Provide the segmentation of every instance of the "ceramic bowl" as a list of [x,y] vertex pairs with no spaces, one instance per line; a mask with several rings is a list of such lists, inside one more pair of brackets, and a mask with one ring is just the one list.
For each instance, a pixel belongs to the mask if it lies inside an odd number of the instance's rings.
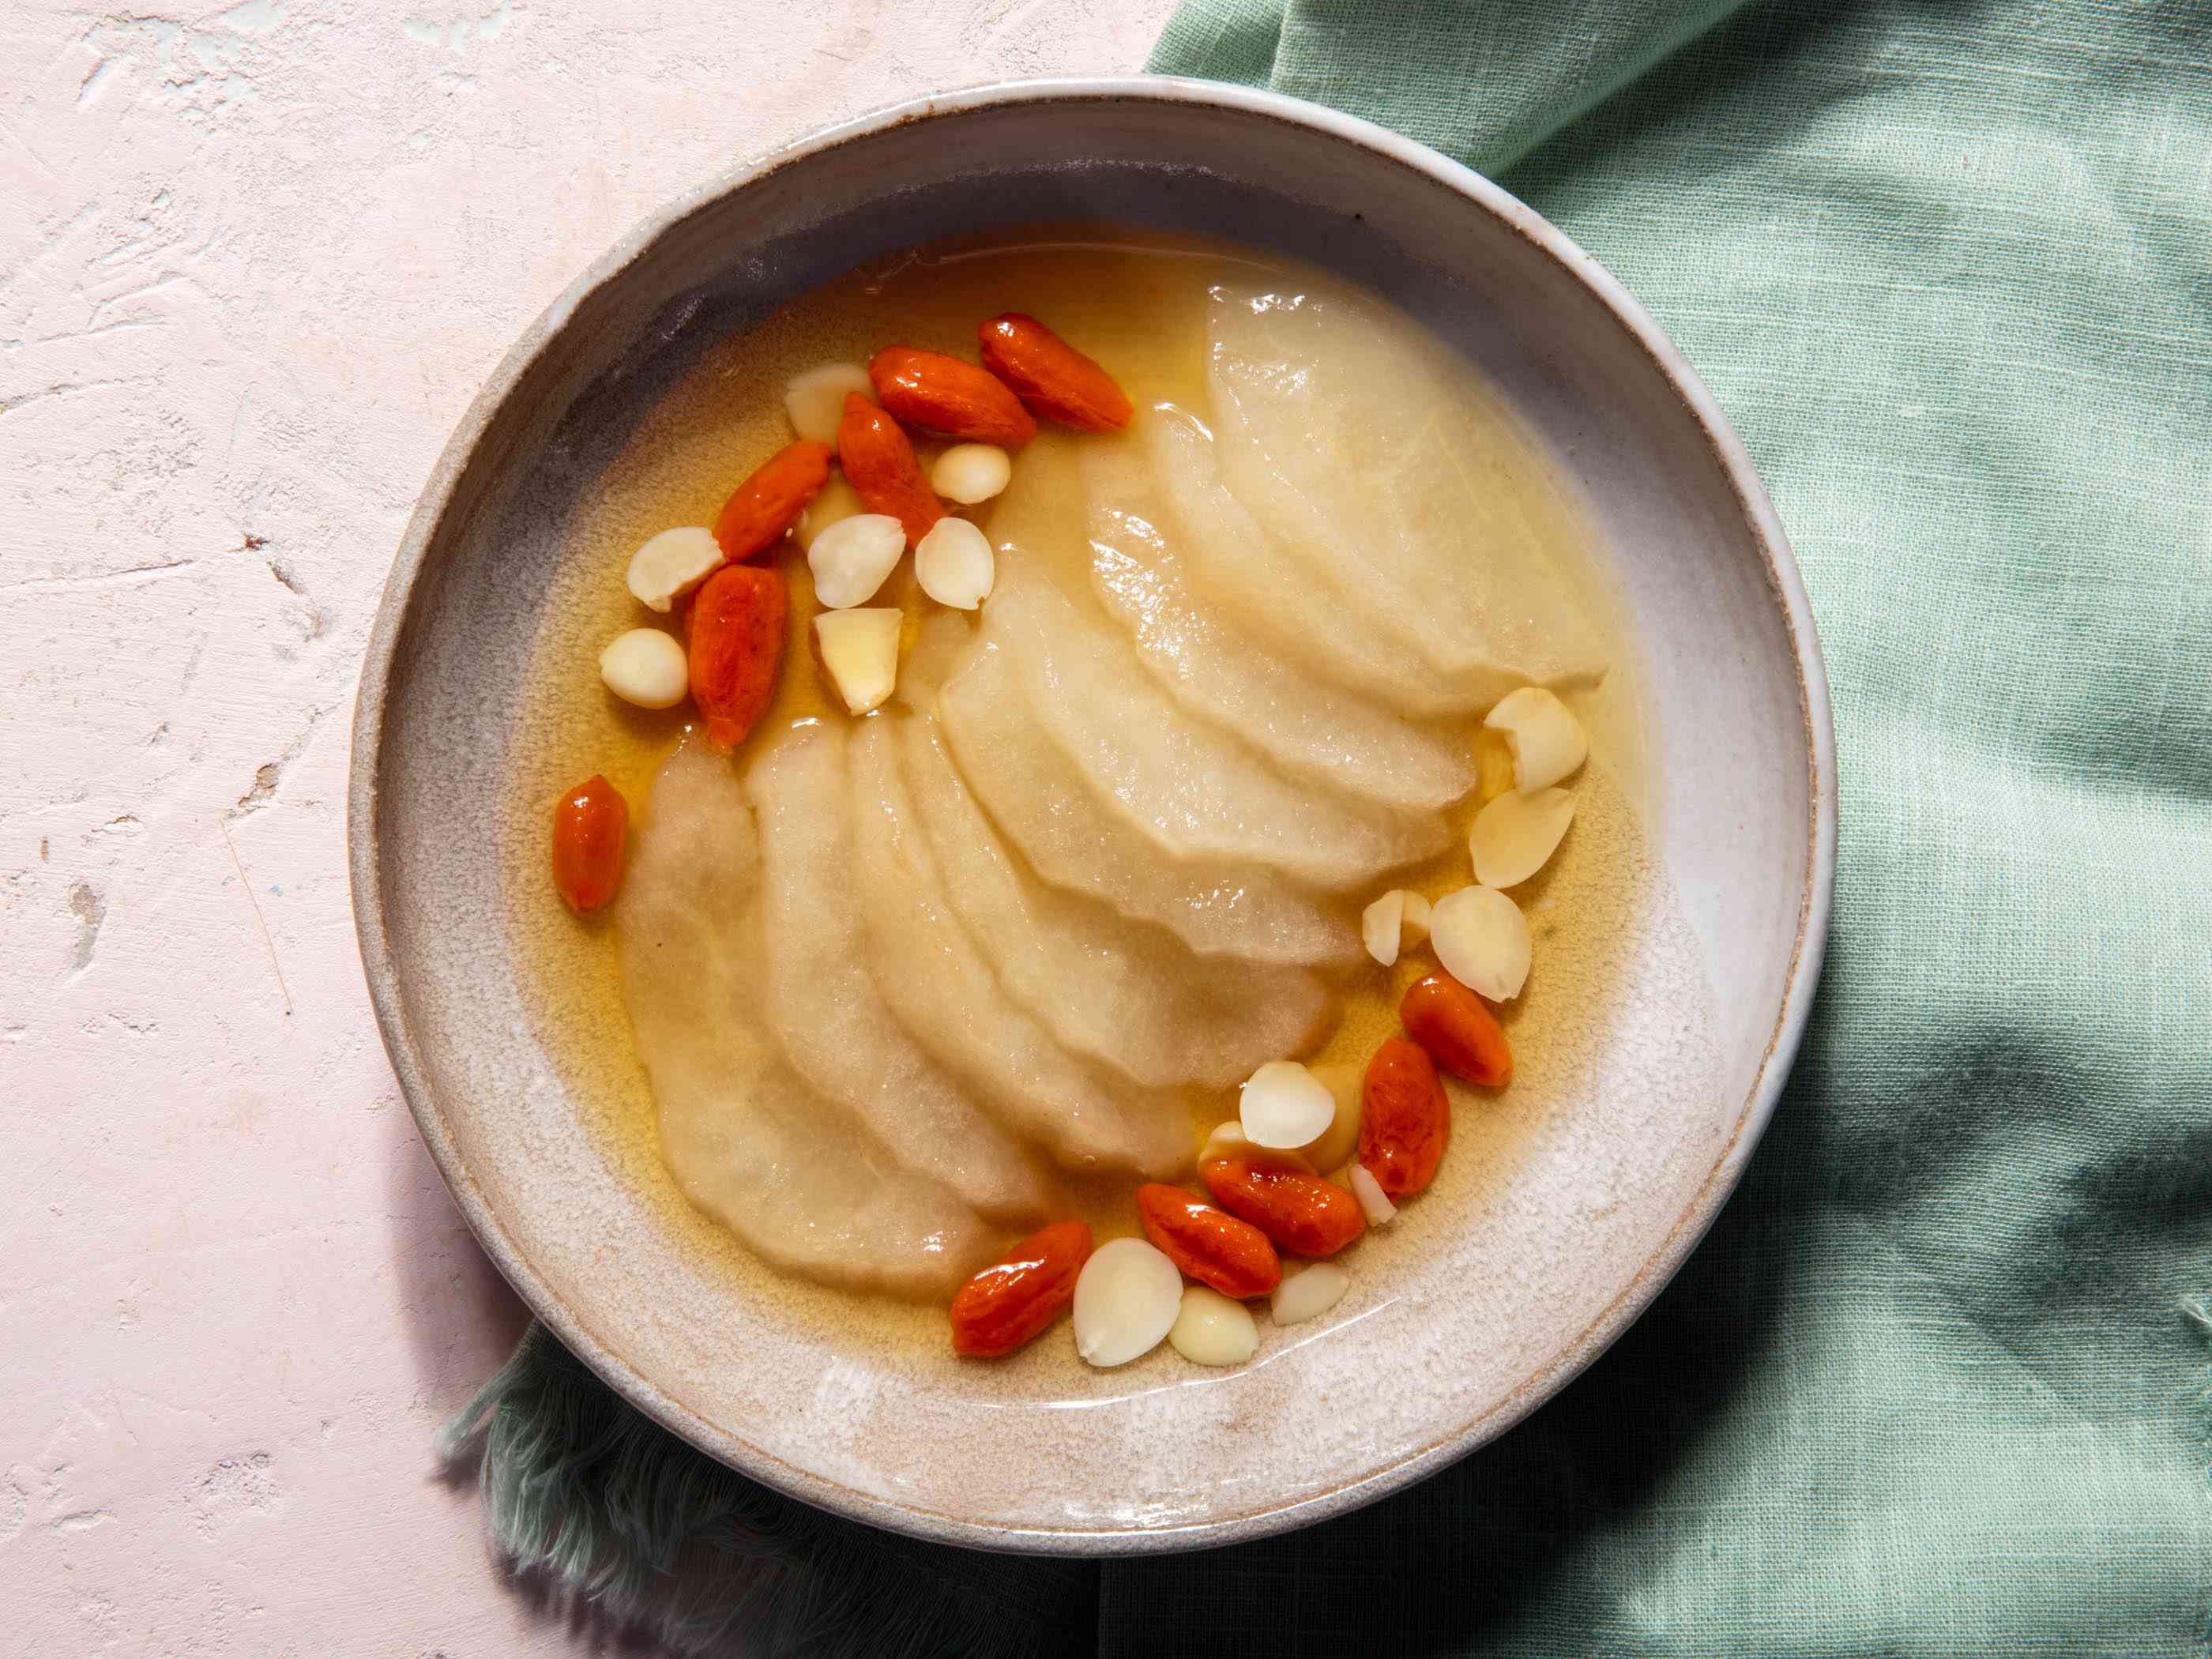
[[[349,814],[351,873],[366,973],[389,1053],[426,1140],[482,1244],[537,1315],[626,1398],[699,1447],[773,1487],[862,1520],[951,1542],[1042,1553],[1119,1554],[1245,1540],[1337,1514],[1414,1482],[1505,1431],[1585,1366],[1646,1306],[1709,1226],[1766,1122],[1806,1018],[1826,938],[1836,805],[1829,703],[1811,616],[1784,534],[1741,446],[1673,345],[1614,280],[1528,209],[1466,168],[1377,127],[1283,97],[1173,79],[1003,84],[906,105],[815,135],[671,203],[610,252],[530,328],[490,378],[447,447],[407,532],[374,628],[356,716]],[[1621,1067],[1596,1066],[1512,1152],[1504,1177],[1453,1197],[1460,1219],[1361,1263],[1353,1291],[1326,1319],[1278,1334],[1252,1367],[1203,1373],[1165,1351],[1121,1371],[1091,1372],[1061,1348],[1013,1368],[958,1364],[938,1345],[868,1341],[726,1270],[649,1159],[615,1155],[540,1038],[510,948],[490,808],[515,743],[519,689],[569,519],[625,434],[702,344],[887,249],[1021,221],[1102,217],[1198,230],[1283,250],[1368,282],[1492,374],[1584,494],[1641,653],[1658,768],[1648,801],[1650,848],[1705,980],[1711,1084],[1693,1099],[1654,1093],[1633,1050],[1671,1039],[1678,981],[1632,960],[1610,1013]]]

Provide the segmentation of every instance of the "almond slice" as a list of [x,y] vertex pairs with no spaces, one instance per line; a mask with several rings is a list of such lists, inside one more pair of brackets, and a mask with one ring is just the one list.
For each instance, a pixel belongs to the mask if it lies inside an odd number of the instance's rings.
[[1438,961],[1455,980],[1492,1001],[1510,1000],[1522,990],[1531,963],[1532,942],[1526,918],[1510,898],[1492,888],[1479,885],[1464,888],[1434,902],[1431,938]]
[[906,536],[898,519],[884,514],[861,514],[840,520],[815,536],[806,551],[818,602],[834,610],[863,605],[878,592],[906,549]]
[[1549,786],[1530,793],[1510,792],[1492,801],[1477,815],[1470,832],[1469,847],[1476,881],[1485,886],[1503,890],[1532,878],[1551,858],[1575,816],[1575,799],[1567,790]]
[[874,394],[868,372],[862,364],[829,363],[794,376],[787,385],[785,398],[787,410],[797,435],[802,440],[834,444],[848,393],[857,392],[872,400]]
[[1289,1326],[1310,1320],[1333,1309],[1349,1286],[1350,1278],[1342,1268],[1329,1261],[1285,1262],[1283,1280],[1269,1299],[1273,1322],[1279,1326]]
[[1370,1227],[1380,1227],[1395,1218],[1398,1211],[1370,1171],[1364,1165],[1354,1163],[1348,1171],[1350,1188],[1358,1201]]
[[1533,686],[1519,689],[1502,699],[1486,716],[1484,726],[1501,732],[1513,757],[1515,787],[1524,795],[1559,782],[1585,763],[1589,742],[1583,726],[1556,695],[1546,689]]
[[1181,1314],[1183,1280],[1170,1259],[1143,1238],[1124,1237],[1109,1241],[1091,1255],[1077,1279],[1073,1307],[1073,1327],[1079,1355],[1095,1367],[1108,1368],[1127,1364],[1153,1349],[1169,1333]]
[[995,556],[989,540],[976,526],[963,518],[945,517],[923,536],[915,550],[915,576],[924,592],[936,602],[954,609],[974,611],[988,596],[995,578]]
[[633,595],[649,609],[663,615],[672,611],[675,599],[694,589],[725,562],[725,556],[710,530],[699,526],[683,526],[665,531],[644,542],[634,553],[627,568],[627,584]]
[[1406,894],[1405,890],[1393,889],[1370,903],[1363,912],[1362,927],[1363,941],[1369,954],[1377,963],[1389,968],[1395,963],[1401,949]]
[[1216,1367],[1240,1364],[1251,1358],[1259,1346],[1256,1322],[1247,1306],[1207,1286],[1194,1284],[1184,1288],[1176,1317],[1167,1335],[1176,1351],[1194,1364]]
[[931,486],[939,495],[963,505],[973,505],[994,497],[1006,489],[1011,478],[1011,459],[1006,450],[994,444],[971,443],[956,444],[939,455],[931,471]]
[[1328,1089],[1304,1065],[1291,1060],[1273,1060],[1262,1065],[1241,1088],[1238,1117],[1247,1139],[1255,1145],[1267,1148],[1296,1149],[1308,1146],[1329,1128],[1336,1115],[1336,1102]]
[[889,698],[896,685],[902,612],[896,608],[867,608],[822,612],[812,619],[817,650],[823,668],[848,712],[857,715],[872,711]]
[[673,636],[657,629],[635,629],[617,635],[599,653],[599,668],[603,682],[617,696],[635,706],[651,709],[665,709],[683,701],[689,692],[688,661],[684,647]]
[[1382,966],[1392,966],[1402,952],[1419,947],[1429,936],[1431,907],[1425,896],[1408,890],[1393,889],[1370,904],[1363,913],[1363,939],[1370,956]]

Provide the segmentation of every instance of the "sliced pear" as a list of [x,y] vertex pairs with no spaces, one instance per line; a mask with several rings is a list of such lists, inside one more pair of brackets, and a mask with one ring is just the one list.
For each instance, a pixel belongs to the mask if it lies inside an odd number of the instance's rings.
[[1040,1146],[1072,1169],[1109,1169],[1157,1176],[1176,1173],[1187,1154],[1187,1116],[1178,1099],[1129,1086],[1111,1092],[1004,992],[945,899],[934,856],[918,831],[898,762],[899,734],[889,720],[865,722],[851,739],[849,785],[855,830],[852,879],[868,944],[867,959],[878,994],[915,1042],[972,1088],[1012,1133]]
[[1356,591],[1343,588],[1348,604],[1364,600],[1410,641],[1432,671],[1455,690],[1490,702],[1522,683],[1588,683],[1604,666],[1588,620],[1558,569],[1510,507],[1511,492],[1484,489],[1474,459],[1480,444],[1460,386],[1466,371],[1431,334],[1346,286],[1317,281],[1293,297],[1252,286],[1222,284],[1210,293],[1208,379],[1223,478],[1252,514],[1326,578],[1358,550]]
[[1152,525],[1179,556],[1184,578],[1200,603],[1217,608],[1254,640],[1320,679],[1370,696],[1414,715],[1474,712],[1484,701],[1454,693],[1401,639],[1376,628],[1257,523],[1218,477],[1212,433],[1188,413],[1169,405],[1138,416],[1127,444],[1094,446],[1084,453],[1091,499],[1109,508],[1121,501],[1158,499]]
[[938,1180],[991,1219],[1028,1222],[1042,1216],[1048,1190],[1034,1163],[907,1034],[882,1001],[862,957],[865,940],[851,878],[853,839],[846,784],[846,727],[827,723],[797,728],[761,752],[746,775],[746,793],[756,811],[762,850],[763,981],[758,988],[767,1025],[796,1074],[867,1123],[902,1165]]
[[664,767],[640,823],[622,902],[612,913],[626,1006],[659,1107],[664,1156],[685,1195],[775,1266],[848,1289],[941,1297],[988,1259],[998,1237],[939,1182],[900,1167],[855,1115],[811,1091],[784,1065],[757,1022],[761,963],[757,842],[740,781],[728,764],[690,744]]
[[1025,707],[1099,799],[1172,860],[1263,864],[1316,887],[1341,890],[1429,855],[1447,844],[1448,833],[1437,814],[1405,812],[1288,781],[1229,733],[1192,719],[1142,670],[1125,642],[1090,623],[1048,578],[1017,561],[1000,581],[985,622],[984,639],[1000,647],[1018,675]]
[[987,641],[946,684],[938,697],[938,714],[962,775],[1005,835],[1047,881],[1103,899],[1129,917],[1161,923],[1200,953],[1239,956],[1255,961],[1303,964],[1352,960],[1360,947],[1348,922],[1276,870],[1224,860],[1176,860],[1097,797],[1079,769],[1043,732],[1022,693],[1021,683],[1006,653]]
[[1293,967],[1258,964],[1232,957],[1200,958],[1164,927],[1127,919],[1103,902],[1038,882],[1006,844],[966,787],[933,720],[915,720],[903,727],[902,761],[910,802],[934,854],[945,897],[1006,991],[1070,1049],[1106,1062],[1140,1084],[1226,1087],[1271,1056],[1304,1048],[1324,1010],[1326,994],[1315,977]]
[[1285,769],[1348,793],[1410,811],[1434,811],[1468,793],[1477,781],[1474,763],[1463,746],[1409,721],[1382,703],[1324,681],[1230,623],[1219,610],[1198,598],[1183,577],[1181,560],[1156,522],[1124,507],[1099,503],[1091,511],[1092,583],[1103,606],[1128,631],[1142,665],[1185,709],[1238,735]]

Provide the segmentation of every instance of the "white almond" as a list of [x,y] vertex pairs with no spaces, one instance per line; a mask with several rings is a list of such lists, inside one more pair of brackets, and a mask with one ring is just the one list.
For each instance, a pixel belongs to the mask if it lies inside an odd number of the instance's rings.
[[856,391],[872,398],[872,386],[866,368],[854,363],[831,363],[802,373],[787,382],[785,398],[787,410],[798,436],[802,440],[834,444],[848,394]]
[[1364,1164],[1354,1164],[1349,1169],[1349,1182],[1351,1189],[1358,1201],[1370,1227],[1382,1226],[1395,1218],[1397,1210],[1372,1174]]
[[602,681],[617,696],[636,706],[652,709],[666,709],[683,701],[688,691],[688,663],[684,647],[672,635],[656,629],[636,629],[620,634],[603,649],[598,661]]
[[1240,1364],[1251,1358],[1259,1346],[1256,1322],[1248,1307],[1206,1285],[1190,1285],[1183,1290],[1179,1310],[1167,1337],[1176,1352],[1195,1364],[1217,1367]]
[[927,532],[915,549],[915,576],[927,596],[950,608],[975,611],[989,593],[995,578],[995,556],[989,540],[977,526],[966,520],[947,515]]
[[702,527],[685,526],[664,531],[639,546],[628,566],[627,581],[630,592],[650,610],[665,614],[672,611],[675,599],[696,587],[726,561],[711,532]]
[[1329,1127],[1336,1114],[1335,1100],[1328,1090],[1304,1065],[1287,1060],[1264,1063],[1242,1087],[1238,1117],[1249,1140],[1261,1147],[1291,1149],[1306,1147]]
[[1011,477],[1011,458],[1002,447],[983,443],[963,443],[952,446],[939,456],[931,472],[931,484],[936,495],[964,505],[972,505],[996,496],[1006,488]]
[[1478,885],[1462,889],[1437,901],[1433,906],[1431,938],[1438,961],[1452,976],[1479,994],[1494,1001],[1508,1000],[1520,994],[1531,964],[1532,941],[1526,919],[1510,898],[1492,888]]
[[848,711],[857,716],[879,707],[895,690],[902,615],[897,608],[872,608],[821,612],[813,618],[817,647],[823,667]]
[[1575,799],[1567,790],[1550,786],[1529,793],[1510,792],[1492,801],[1478,813],[1470,832],[1469,847],[1475,878],[1481,885],[1501,890],[1516,885],[1537,873],[1555,851],[1575,815]]
[[1306,1174],[1316,1173],[1313,1164],[1295,1150],[1261,1147],[1249,1140],[1240,1122],[1231,1120],[1216,1126],[1203,1145],[1197,1161],[1200,1167],[1224,1158],[1241,1157],[1256,1163],[1295,1170]]
[[1581,724],[1556,695],[1540,687],[1523,687],[1504,696],[1486,716],[1484,726],[1501,732],[1513,757],[1516,787],[1524,795],[1552,785],[1574,772],[1586,760],[1589,739]]
[[1401,949],[1406,894],[1405,890],[1391,890],[1370,903],[1364,910],[1362,926],[1363,941],[1369,954],[1380,964],[1389,968],[1395,963]]
[[1350,1279],[1343,1269],[1327,1261],[1300,1264],[1285,1263],[1282,1280],[1270,1298],[1272,1322],[1279,1326],[1294,1325],[1316,1317],[1334,1307],[1349,1286]]
[[843,609],[862,605],[875,595],[896,564],[906,546],[904,531],[898,519],[886,514],[863,514],[844,519],[818,534],[806,550],[817,601],[830,609]]
[[1363,914],[1363,940],[1370,956],[1382,966],[1392,966],[1402,953],[1419,947],[1429,936],[1431,907],[1425,896],[1408,890],[1392,890],[1368,905]]
[[1182,1278],[1171,1261],[1151,1243],[1133,1237],[1112,1239],[1092,1254],[1078,1276],[1073,1305],[1073,1327],[1079,1355],[1095,1367],[1107,1368],[1126,1364],[1149,1352],[1168,1334],[1182,1311]]
[[1318,1170],[1334,1170],[1346,1162],[1355,1152],[1360,1128],[1363,1103],[1364,1069],[1351,1063],[1332,1063],[1311,1067],[1313,1074],[1330,1092],[1336,1109],[1330,1127],[1299,1152]]
[[810,501],[793,528],[793,535],[803,551],[811,551],[814,541],[833,525],[866,513],[866,506],[842,472],[833,473],[828,483]]

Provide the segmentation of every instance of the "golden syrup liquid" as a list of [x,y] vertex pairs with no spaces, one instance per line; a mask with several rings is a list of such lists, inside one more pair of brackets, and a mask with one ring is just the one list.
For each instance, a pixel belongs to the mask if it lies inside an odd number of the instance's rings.
[[[644,418],[578,511],[533,649],[501,824],[508,931],[538,1036],[628,1181],[682,1211],[680,1231],[749,1276],[767,1271],[686,1203],[660,1162],[655,1104],[623,1012],[614,936],[604,920],[574,918],[557,900],[547,872],[551,805],[565,789],[597,771],[615,783],[638,817],[648,815],[652,781],[685,731],[689,708],[651,713],[622,702],[601,685],[595,664],[604,642],[629,628],[672,624],[639,607],[623,580],[630,554],[653,533],[677,525],[711,525],[730,489],[792,437],[782,392],[791,376],[827,362],[861,362],[894,342],[974,359],[977,323],[1006,309],[1037,315],[1111,370],[1139,408],[1164,401],[1205,411],[1206,298],[1211,284],[1274,274],[1294,284],[1304,269],[1295,262],[1190,236],[1081,224],[942,243],[887,256],[786,306],[754,330],[715,343]],[[1574,490],[1538,441],[1469,363],[1462,472],[1492,515],[1509,509],[1577,588],[1612,667],[1598,690],[1571,698],[1590,728],[1593,761],[1575,781],[1578,817],[1552,864],[1515,893],[1529,912],[1539,965],[1524,995],[1501,1012],[1516,1054],[1516,1089],[1542,1087],[1547,1030],[1583,1024],[1594,980],[1612,970],[1601,939],[1649,874],[1642,848],[1643,781],[1653,763],[1636,694],[1636,667]],[[1337,980],[1332,1018],[1308,1061],[1358,1068],[1397,1026],[1397,1001],[1434,961],[1423,948],[1387,969],[1369,962]],[[785,576],[791,603],[779,690],[752,742],[802,719],[848,720],[811,655],[808,629],[817,609],[804,553],[789,539],[764,558]],[[1470,721],[1465,736],[1482,760],[1483,787],[1455,812],[1453,842],[1436,859],[1391,878],[1433,899],[1472,881],[1464,836],[1477,809],[1510,782],[1503,744]],[[1132,1182],[1076,1184],[1073,1201],[1103,1237],[1137,1231]],[[905,608],[908,647],[924,611],[907,559],[872,604]],[[1193,1096],[1193,1154],[1212,1126],[1236,1115],[1234,1091]],[[1085,435],[1046,425],[1030,450],[1085,442]],[[1069,500],[1064,534],[1086,542],[1085,501]],[[990,532],[990,502],[962,511]],[[925,471],[941,447],[916,439]]]

